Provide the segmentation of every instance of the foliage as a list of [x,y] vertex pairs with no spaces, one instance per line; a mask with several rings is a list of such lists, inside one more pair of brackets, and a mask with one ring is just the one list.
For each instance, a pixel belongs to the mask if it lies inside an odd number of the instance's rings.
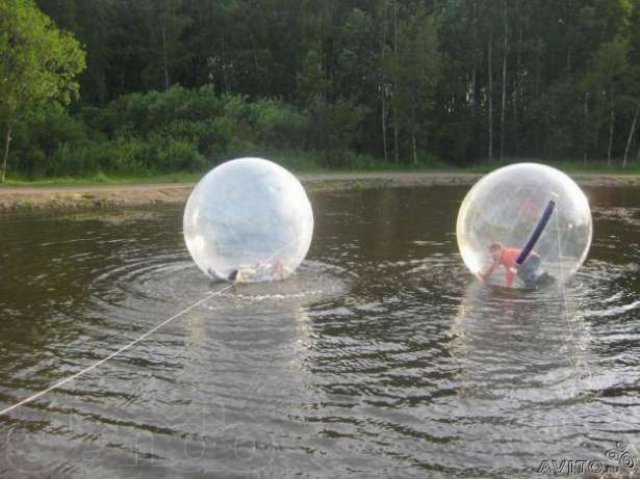
[[89,175],[100,173],[122,175],[159,174],[176,171],[201,171],[220,161],[243,155],[264,155],[265,150],[277,156],[284,152],[302,152],[308,147],[306,140],[310,134],[309,116],[282,102],[271,100],[252,102],[242,95],[217,95],[211,87],[189,90],[179,87],[173,87],[166,91],[122,96],[101,108],[85,106],[72,113],[58,107],[53,107],[19,123],[14,144],[16,156],[23,159],[16,168],[20,174],[27,177]]
[[52,24],[51,20],[38,9],[33,0],[4,0],[0,4],[0,115],[6,131],[3,161],[0,171],[0,180],[4,181],[13,125],[20,115],[35,114],[43,106],[51,102],[67,104],[78,95],[78,84],[75,80],[76,75],[84,69],[85,65],[84,53],[77,42],[70,33],[60,31]]
[[[498,150],[507,158],[569,158],[581,164],[607,158],[611,167],[628,158],[631,166],[640,159],[640,0],[589,0],[557,2],[538,0],[269,0],[36,0],[40,8],[86,45],[88,68],[80,79],[82,96],[62,120],[59,113],[48,112],[49,124],[23,117],[16,126],[16,159],[23,174],[44,175],[53,172],[167,172],[181,169],[198,170],[237,155],[261,155],[332,168],[365,168],[392,164],[405,168],[438,160],[461,166],[477,166]],[[41,137],[50,128],[50,140]]]

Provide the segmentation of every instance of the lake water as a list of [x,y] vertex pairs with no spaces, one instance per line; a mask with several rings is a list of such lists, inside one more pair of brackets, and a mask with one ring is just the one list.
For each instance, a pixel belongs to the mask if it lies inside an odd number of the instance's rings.
[[[432,187],[316,193],[312,197],[317,225],[309,257],[295,276],[282,283],[234,287],[200,305],[109,362],[40,399],[0,418],[0,476],[74,477],[315,476],[341,477],[418,476],[583,476],[607,468],[611,471],[640,462],[640,189],[623,188],[587,190],[594,213],[594,242],[586,264],[564,289],[536,292],[491,291],[472,277],[461,262],[455,240],[455,218],[466,187]],[[181,235],[181,206],[148,209],[0,216],[0,410],[93,363],[221,287],[209,283],[189,258]]]

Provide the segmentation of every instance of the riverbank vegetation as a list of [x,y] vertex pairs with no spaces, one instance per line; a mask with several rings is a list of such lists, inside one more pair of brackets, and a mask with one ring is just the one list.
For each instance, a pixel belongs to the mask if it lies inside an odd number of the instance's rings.
[[[75,54],[74,70],[64,74],[66,79],[78,79],[80,95],[74,102],[31,102],[9,119],[6,101],[0,98],[1,139],[12,138],[8,166],[11,176],[26,179],[56,177],[115,178],[166,175],[176,172],[200,172],[225,159],[248,155],[270,157],[296,170],[407,168],[482,168],[507,162],[511,158],[535,158],[550,162],[562,161],[569,169],[635,169],[640,157],[640,0],[588,0],[565,2],[510,0],[371,0],[119,0],[7,0],[0,16],[21,5],[41,9],[67,37],[76,37],[86,52],[86,69],[77,77],[82,59]],[[17,71],[7,53],[28,42],[28,28],[25,34],[0,37],[0,59],[4,73]],[[61,75],[60,67],[44,66]]]

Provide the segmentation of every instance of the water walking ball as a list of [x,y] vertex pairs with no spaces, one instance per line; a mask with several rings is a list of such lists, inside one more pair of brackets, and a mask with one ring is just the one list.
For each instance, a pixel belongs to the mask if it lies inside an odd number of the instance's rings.
[[[464,263],[472,273],[491,284],[519,287],[529,287],[541,278],[547,283],[564,282],[578,270],[587,256],[592,237],[592,218],[587,198],[580,188],[565,174],[549,166],[532,163],[519,163],[500,168],[481,178],[471,189],[463,200],[457,219],[457,241]],[[490,276],[491,267],[497,259],[497,264]],[[507,282],[510,274],[513,283]]]
[[222,280],[249,282],[258,282],[284,279],[297,268],[307,254],[311,242],[313,230],[313,215],[311,205],[303,187],[296,177],[279,165],[261,158],[241,158],[226,162],[214,168],[203,177],[191,193],[184,210],[183,227],[186,246],[197,266],[210,277]]

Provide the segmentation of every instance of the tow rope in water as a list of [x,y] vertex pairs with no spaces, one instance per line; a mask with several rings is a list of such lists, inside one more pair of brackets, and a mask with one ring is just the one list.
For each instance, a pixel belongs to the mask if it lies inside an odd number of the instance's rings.
[[0,416],[5,415],[21,406],[28,404],[34,401],[52,391],[57,389],[83,375],[91,371],[132,347],[166,325],[197,307],[201,305],[215,296],[223,293],[235,285],[231,284],[208,294],[203,298],[176,314],[153,327],[132,341],[98,361],[72,375],[61,380],[45,389],[30,396],[15,404],[0,411]]

